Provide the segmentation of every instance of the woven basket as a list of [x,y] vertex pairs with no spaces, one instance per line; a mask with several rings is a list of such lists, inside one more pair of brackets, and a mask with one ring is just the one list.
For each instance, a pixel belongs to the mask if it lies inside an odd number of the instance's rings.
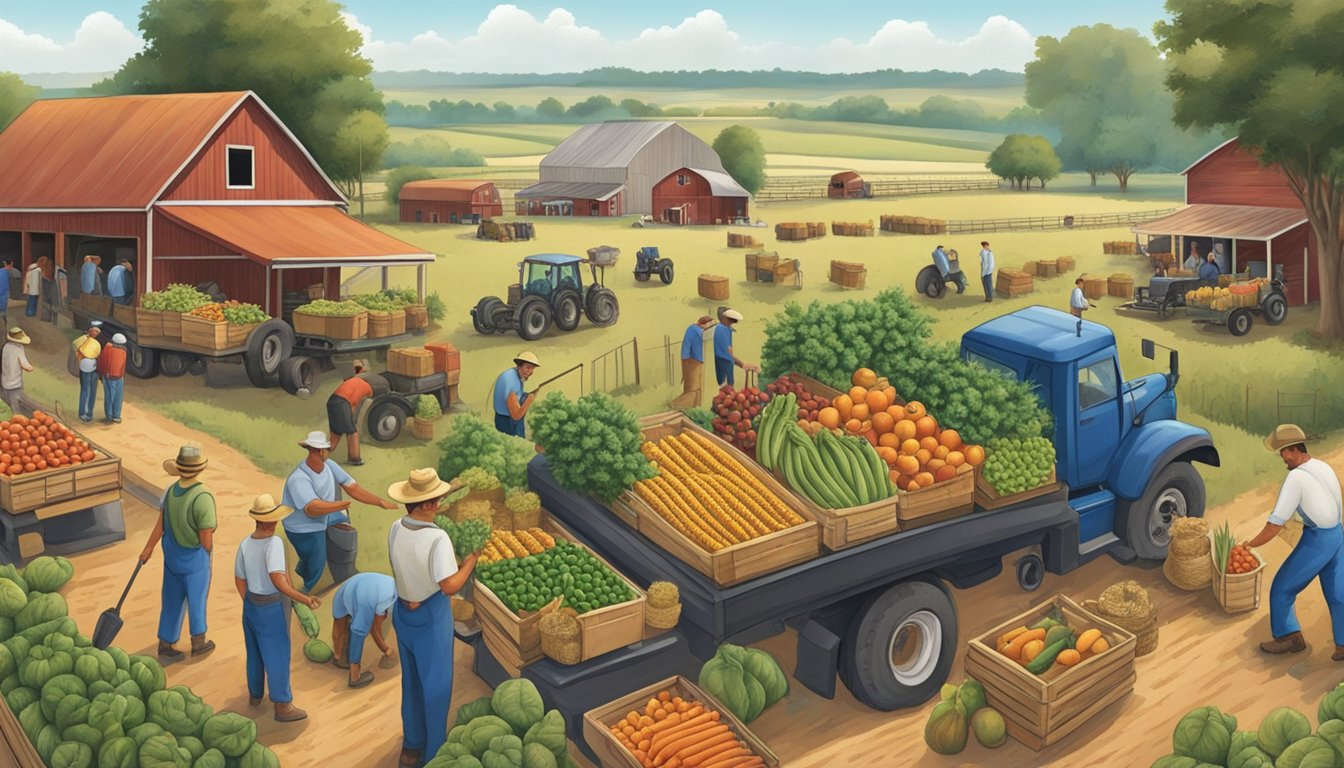
[[1163,566],[1163,571],[1170,583],[1180,589],[1188,591],[1198,590],[1208,587],[1211,582],[1211,571],[1207,555],[1199,557],[1189,558],[1174,557],[1169,555]]
[[1158,634],[1157,611],[1155,606],[1150,606],[1149,613],[1139,616],[1117,616],[1107,613],[1096,600],[1087,600],[1082,603],[1084,609],[1135,634],[1137,639],[1136,644],[1136,656],[1143,656],[1156,650],[1158,643]]
[[542,509],[538,508],[529,512],[522,512],[512,511],[512,525],[511,530],[525,530],[533,528],[541,528],[543,514]]
[[434,438],[435,425],[436,421],[417,417],[413,417],[412,422],[412,431],[415,438],[423,440],[430,440]]
[[580,628],[576,619],[565,610],[549,614],[537,622],[541,640],[541,649],[544,655],[562,664],[571,665],[579,663],[582,655],[580,640]]
[[645,612],[645,620],[648,626],[659,629],[671,629],[677,626],[681,612],[681,604],[677,603],[669,608],[656,608],[646,605]]
[[503,531],[516,530],[513,526],[513,513],[502,503],[492,503],[492,517],[490,521],[492,529],[498,531]]
[[1209,554],[1210,544],[1208,538],[1181,537],[1171,538],[1168,557],[1174,556],[1181,559],[1203,558]]

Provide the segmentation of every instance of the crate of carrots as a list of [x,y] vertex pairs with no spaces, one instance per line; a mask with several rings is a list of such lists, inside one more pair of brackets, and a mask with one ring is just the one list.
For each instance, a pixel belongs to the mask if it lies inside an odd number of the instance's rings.
[[766,745],[714,698],[684,677],[676,675],[585,713],[583,727],[584,738],[604,767],[619,766],[623,768],[660,768],[664,766],[696,766],[700,768],[775,768],[780,763]]

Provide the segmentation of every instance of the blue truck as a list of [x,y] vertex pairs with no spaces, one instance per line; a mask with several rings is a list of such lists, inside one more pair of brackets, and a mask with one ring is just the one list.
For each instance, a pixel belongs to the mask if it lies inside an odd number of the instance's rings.
[[[593,500],[560,488],[540,455],[529,465],[529,480],[545,507],[574,533],[638,583],[669,580],[680,586],[683,620],[660,657],[655,648],[633,646],[573,668],[546,660],[523,669],[555,707],[580,712],[677,670],[690,674],[724,642],[754,642],[792,627],[797,631],[797,680],[823,697],[834,697],[837,676],[864,705],[885,711],[921,705],[936,695],[947,678],[959,646],[957,613],[952,591],[983,583],[1001,573],[1005,556],[1028,550],[1016,563],[1017,582],[1025,589],[1038,588],[1046,572],[1062,574],[1106,553],[1123,562],[1165,559],[1172,519],[1203,516],[1206,491],[1194,462],[1217,467],[1220,459],[1208,432],[1177,420],[1178,354],[1171,350],[1169,371],[1123,380],[1114,335],[1107,327],[1046,308],[1031,307],[988,321],[963,335],[962,357],[1033,385],[1052,415],[1060,488],[1056,492],[995,510],[977,509],[962,517],[876,539],[729,587],[721,587],[642,537]],[[488,652],[478,642],[478,667],[489,667]],[[1154,360],[1157,345],[1145,339],[1141,352]]]

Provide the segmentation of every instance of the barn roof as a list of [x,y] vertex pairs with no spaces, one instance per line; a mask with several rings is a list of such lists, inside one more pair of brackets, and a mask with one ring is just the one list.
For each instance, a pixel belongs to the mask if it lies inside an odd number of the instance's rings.
[[1307,218],[1304,210],[1254,206],[1202,204],[1193,204],[1172,214],[1153,220],[1136,224],[1130,228],[1137,234],[1180,235],[1253,240],[1270,240],[1306,222]]
[[627,167],[642,148],[664,131],[674,126],[674,122],[656,121],[613,121],[585,125],[556,146],[540,163],[541,167],[554,166],[589,168],[622,168]]
[[[151,95],[35,100],[0,136],[0,209],[147,209],[205,146],[210,137],[249,99],[254,99],[312,161],[296,138],[253,92],[233,92]],[[323,174],[335,194],[340,193]]]
[[1181,172],[1181,175],[1188,175],[1192,170],[1223,150],[1231,145],[1238,145],[1238,139],[1234,137],[1225,141],[1212,149]]
[[695,168],[686,168],[690,171],[704,178],[710,185],[712,195],[726,197],[750,197],[750,193],[728,174],[717,171]]
[[850,170],[845,170],[834,173],[831,177],[831,182],[844,181],[861,180],[862,177],[856,171]]
[[624,189],[626,185],[619,183],[587,182],[539,182],[516,192],[514,198],[533,199],[553,198],[582,199],[603,201],[613,197]]
[[449,202],[470,202],[474,193],[482,187],[491,186],[493,182],[481,180],[431,179],[410,182],[404,185],[400,193],[400,199],[424,201]]

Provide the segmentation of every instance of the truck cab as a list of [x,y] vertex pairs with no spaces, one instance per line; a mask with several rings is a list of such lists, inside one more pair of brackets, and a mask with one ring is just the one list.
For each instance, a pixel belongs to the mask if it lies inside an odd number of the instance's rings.
[[[1194,461],[1217,467],[1220,460],[1208,432],[1178,420],[1175,387],[1178,377],[1178,354],[1171,350],[1169,371],[1126,380],[1122,376],[1114,334],[1108,327],[1037,305],[996,318],[968,331],[962,338],[961,357],[1018,380],[1030,383],[1051,415],[1058,477],[1069,489],[1069,504],[1079,515],[1080,556],[1084,558],[1109,551],[1121,558],[1162,559],[1166,556],[1171,520],[1177,516],[1203,516],[1205,493],[1202,479],[1192,465]],[[1144,357],[1153,359],[1155,344],[1142,341]]]

